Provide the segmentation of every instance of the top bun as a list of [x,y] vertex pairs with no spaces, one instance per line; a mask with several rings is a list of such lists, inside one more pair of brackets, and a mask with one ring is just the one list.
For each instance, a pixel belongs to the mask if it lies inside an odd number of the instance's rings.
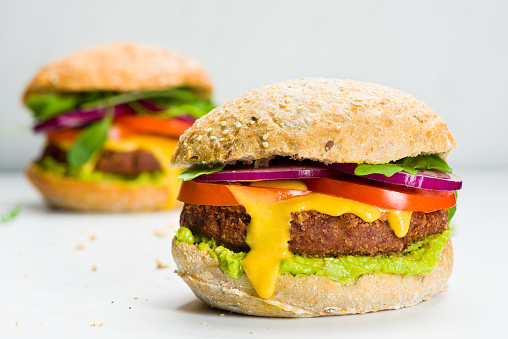
[[275,156],[284,156],[296,159],[309,159],[325,163],[360,163],[379,164],[421,154],[445,154],[455,147],[455,141],[444,121],[430,108],[410,95],[384,86],[356,81],[319,78],[290,80],[252,90],[217,108],[195,122],[181,137],[172,159],[173,166],[186,167],[195,164],[211,164],[218,163],[233,164],[239,161],[246,163],[255,162],[262,165]]
[[32,80],[25,91],[24,97],[33,93],[65,92],[102,91],[115,91],[122,92],[146,90],[158,90],[181,87],[189,87],[201,96],[208,99],[211,95],[212,85],[209,76],[199,63],[184,57],[174,52],[158,47],[129,44],[110,44],[81,51],[49,64],[44,67]]

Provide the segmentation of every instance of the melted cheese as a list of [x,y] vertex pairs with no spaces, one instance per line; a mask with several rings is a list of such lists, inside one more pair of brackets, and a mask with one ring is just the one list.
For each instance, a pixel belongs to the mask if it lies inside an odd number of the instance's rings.
[[396,236],[400,238],[404,237],[407,233],[409,228],[412,212],[406,211],[389,211],[387,214],[387,220],[391,228],[394,232]]
[[[230,185],[229,189],[239,203],[244,206],[251,217],[251,221],[247,228],[246,242],[249,246],[250,250],[243,261],[244,270],[259,296],[263,298],[268,298],[274,293],[281,260],[291,256],[288,248],[291,213],[307,210],[314,210],[321,213],[333,216],[339,216],[345,213],[351,213],[356,215],[366,222],[372,222],[380,218],[383,212],[387,212],[387,220],[397,236],[406,235],[412,212],[392,211],[383,211],[374,206],[347,199],[335,197],[318,193],[314,193],[282,201],[278,201],[276,193],[267,190],[257,189],[251,186],[267,187],[259,182],[250,186]],[[293,183],[289,180],[284,180],[281,187],[294,189],[300,186],[297,180]],[[269,187],[277,187],[276,183],[272,183]]]
[[254,187],[277,188],[285,189],[300,190],[304,191],[308,190],[308,189],[304,182],[300,180],[266,180],[264,181],[259,181],[250,183],[250,186]]

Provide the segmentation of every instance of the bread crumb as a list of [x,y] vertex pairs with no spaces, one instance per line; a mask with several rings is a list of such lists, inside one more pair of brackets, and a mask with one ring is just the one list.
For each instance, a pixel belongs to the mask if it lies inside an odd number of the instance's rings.
[[15,327],[18,327],[18,322],[15,322]]
[[252,330],[250,333],[251,334],[253,334]]
[[82,250],[86,247],[81,243],[78,243],[76,247],[77,250]]
[[92,241],[96,240],[96,236],[95,235],[91,235],[90,238],[91,242]]
[[212,127],[210,127],[205,130],[207,132],[208,132],[212,131]]
[[201,322],[202,325],[206,325],[208,323],[204,322]]
[[103,322],[102,323],[94,324],[96,323],[90,324],[90,327],[104,327],[105,325]]
[[219,315],[221,316],[221,317],[226,315],[223,313]]
[[267,133],[263,135],[262,138],[263,140],[267,140],[269,135],[267,134],[269,133]]
[[164,269],[169,267],[169,265],[164,264],[160,261],[158,259],[156,260],[157,264],[157,269]]
[[134,296],[134,300],[137,300],[139,298],[135,297]]
[[266,142],[263,142],[262,145],[263,147],[267,147],[270,145]]
[[226,124],[226,121],[222,121],[220,122],[221,126],[226,126],[227,122]]
[[44,322],[41,322],[41,325],[44,325]]
[[93,273],[94,272],[97,271],[97,267],[94,265],[92,268]]

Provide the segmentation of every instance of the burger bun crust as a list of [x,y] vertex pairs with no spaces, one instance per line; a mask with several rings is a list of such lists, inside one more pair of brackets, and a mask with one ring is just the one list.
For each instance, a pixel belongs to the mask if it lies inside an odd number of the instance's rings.
[[275,293],[268,299],[259,298],[245,274],[240,279],[234,279],[222,272],[218,265],[218,260],[210,256],[206,250],[200,250],[194,245],[173,240],[172,249],[173,257],[177,265],[177,273],[189,286],[197,297],[212,307],[249,315],[275,317],[310,317],[364,313],[412,306],[424,300],[428,300],[437,293],[446,289],[448,279],[452,271],[453,255],[451,241],[449,240],[435,269],[428,276],[404,276],[392,274],[374,274],[362,276],[351,284],[342,284],[317,276],[296,277],[289,275],[279,275]]
[[410,95],[388,87],[364,82],[321,78],[289,80],[252,90],[215,109],[200,119],[182,135],[172,159],[174,166],[186,167],[196,164],[200,165],[246,163],[265,161],[278,156],[289,157],[295,159],[308,159],[326,163],[360,163],[379,164],[421,154],[445,154],[455,147],[455,141],[444,121],[430,108]]
[[199,63],[172,51],[160,47],[126,43],[119,43],[94,47],[80,51],[46,65],[31,81],[25,91],[24,98],[33,93],[47,93],[99,91],[114,91],[123,92],[149,90],[160,90],[181,87],[189,87],[204,98],[210,98],[212,91],[212,85],[209,75]]
[[148,184],[131,186],[108,182],[92,182],[66,177],[54,175],[46,172],[34,164],[30,164],[26,171],[26,175],[33,184],[50,204],[56,207],[87,212],[132,212],[174,208],[179,203],[176,199],[176,188],[170,192],[167,187],[150,185]]

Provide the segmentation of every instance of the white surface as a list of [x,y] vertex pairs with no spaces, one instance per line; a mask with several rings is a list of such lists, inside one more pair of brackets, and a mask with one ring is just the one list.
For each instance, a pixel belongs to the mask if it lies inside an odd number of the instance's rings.
[[0,12],[0,171],[19,170],[38,155],[43,138],[35,136],[29,129],[33,122],[29,112],[21,105],[21,95],[29,80],[45,63],[91,45],[120,41],[130,41],[160,45],[199,59],[210,72],[216,85],[215,98],[218,103],[223,103],[251,89],[290,78],[311,77],[344,78],[383,84],[406,92],[425,102],[444,118],[457,141],[458,148],[451,154],[453,164],[468,166],[480,163],[508,165],[508,148],[498,150],[495,145],[508,145],[508,134],[504,132],[508,121],[508,80],[508,19],[508,1],[498,0],[428,0],[422,1],[380,0],[278,0],[235,1],[231,0],[162,0],[138,1],[69,0],[15,1],[1,0]]
[[[479,338],[508,338],[506,323],[507,277],[506,249],[508,226],[505,216],[508,186],[507,170],[485,173],[463,172],[464,188],[460,193],[453,238],[456,259],[449,290],[412,308],[361,315],[305,319],[276,319],[249,317],[211,309],[195,298],[188,288],[173,272],[175,267],[170,257],[170,236],[159,237],[153,232],[177,227],[179,212],[123,215],[76,214],[46,208],[37,194],[20,175],[0,175],[0,214],[20,203],[23,207],[19,216],[10,223],[0,225],[0,338],[204,338],[365,338],[379,337],[402,338]],[[157,269],[157,260],[170,268]]]

